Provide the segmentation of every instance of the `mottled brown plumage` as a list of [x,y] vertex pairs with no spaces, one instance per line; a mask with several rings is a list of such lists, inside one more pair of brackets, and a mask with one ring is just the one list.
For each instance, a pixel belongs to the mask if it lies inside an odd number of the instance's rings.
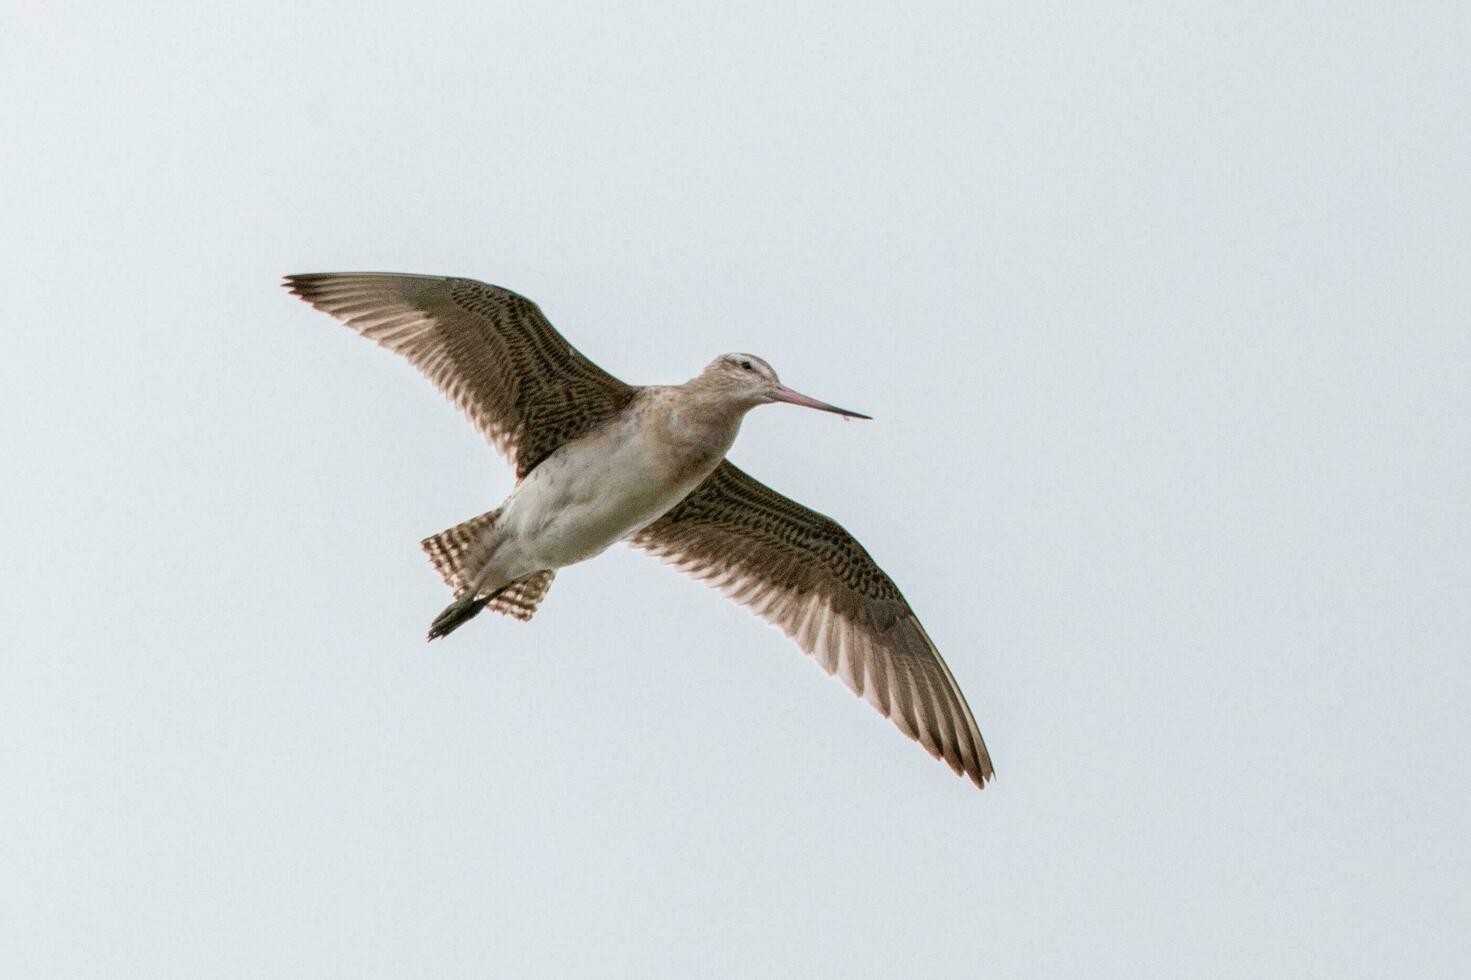
[[899,590],[859,543],[837,523],[775,491],[726,461],[680,504],[630,539],[631,543],[719,589],[781,629],[830,674],[834,674],[933,754],[982,785],[993,773],[987,750],[957,683]]
[[[624,459],[633,476],[680,490],[634,528],[616,535],[718,588],[786,632],[799,646],[933,754],[981,786],[994,774],[985,746],[954,677],[896,586],[854,538],[835,522],[791,500],[722,460],[747,409],[776,399],[851,415],[780,386],[768,364],[749,355],[726,355],[686,386],[632,387],[607,374],[566,342],[530,300],[504,289],[468,279],[371,273],[289,275],[290,291],[408,360],[453,400],[511,462],[534,502],[519,505],[536,527],[549,518],[535,507],[595,472],[603,454]],[[502,512],[518,498],[514,493],[505,505],[423,541],[424,549],[457,597],[430,635],[445,635],[484,607],[529,620],[550,585],[555,565],[584,558],[575,548],[560,558],[500,563],[514,570],[494,579],[496,557],[512,530]]]
[[286,287],[311,305],[338,318],[363,336],[406,358],[466,413],[523,477],[559,446],[606,422],[631,401],[637,391],[593,364],[558,333],[533,302],[509,290],[470,279],[379,273],[330,273],[286,276]]

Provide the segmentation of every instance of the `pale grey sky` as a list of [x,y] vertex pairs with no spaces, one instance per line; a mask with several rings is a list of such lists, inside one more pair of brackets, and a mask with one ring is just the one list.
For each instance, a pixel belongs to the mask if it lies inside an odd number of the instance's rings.
[[[0,395],[0,975],[15,977],[793,976],[1286,977],[1465,976],[1471,969],[1471,800],[1466,759],[1471,695],[1471,17],[1465,4],[80,4],[28,0],[0,11],[0,243],[8,283]],[[416,542],[501,500],[511,472],[414,371],[278,289],[281,273],[340,269],[469,274],[528,293],[585,353],[630,382],[682,381],[722,350],[761,353],[797,388],[876,416],[862,425],[776,406],[752,414],[732,458],[852,530],[904,588],[968,694],[1000,774],[984,793],[954,777],[752,615],[624,548],[563,573],[533,624],[486,616],[432,647],[422,634],[448,598]]]

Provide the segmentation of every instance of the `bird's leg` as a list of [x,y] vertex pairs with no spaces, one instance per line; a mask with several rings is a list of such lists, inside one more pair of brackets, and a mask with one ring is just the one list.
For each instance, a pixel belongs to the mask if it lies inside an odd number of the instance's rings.
[[473,590],[468,590],[437,616],[431,625],[427,637],[429,641],[446,636],[474,617],[492,600],[504,591],[504,587],[489,594],[479,595]]

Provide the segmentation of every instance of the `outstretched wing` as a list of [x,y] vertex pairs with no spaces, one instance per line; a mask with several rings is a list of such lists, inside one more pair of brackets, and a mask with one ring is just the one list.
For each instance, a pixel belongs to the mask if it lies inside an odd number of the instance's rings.
[[784,631],[808,653],[934,755],[982,787],[994,774],[981,734],[954,678],[898,588],[851,535],[835,522],[774,491],[726,461],[687,498],[632,539],[632,543],[716,587]]
[[637,391],[593,364],[557,332],[533,302],[511,291],[471,279],[384,273],[318,273],[286,276],[285,286],[299,297],[409,361],[465,412],[522,477],[560,445],[589,431],[622,409]]

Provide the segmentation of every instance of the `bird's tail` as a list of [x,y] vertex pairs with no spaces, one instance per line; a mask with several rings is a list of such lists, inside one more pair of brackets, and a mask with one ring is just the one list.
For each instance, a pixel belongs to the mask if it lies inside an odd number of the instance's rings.
[[501,513],[499,508],[473,518],[423,540],[421,546],[436,570],[458,597],[476,584],[476,580],[493,550],[494,540],[488,532],[493,530]]
[[444,635],[485,608],[526,622],[532,617],[549,588],[556,571],[551,569],[537,571],[490,592],[471,595],[471,591],[490,584],[479,580],[495,548],[494,528],[500,514],[498,509],[478,516],[423,540],[421,546],[445,582],[455,593],[457,601],[441,618],[457,609],[453,624],[436,621],[437,635]]

